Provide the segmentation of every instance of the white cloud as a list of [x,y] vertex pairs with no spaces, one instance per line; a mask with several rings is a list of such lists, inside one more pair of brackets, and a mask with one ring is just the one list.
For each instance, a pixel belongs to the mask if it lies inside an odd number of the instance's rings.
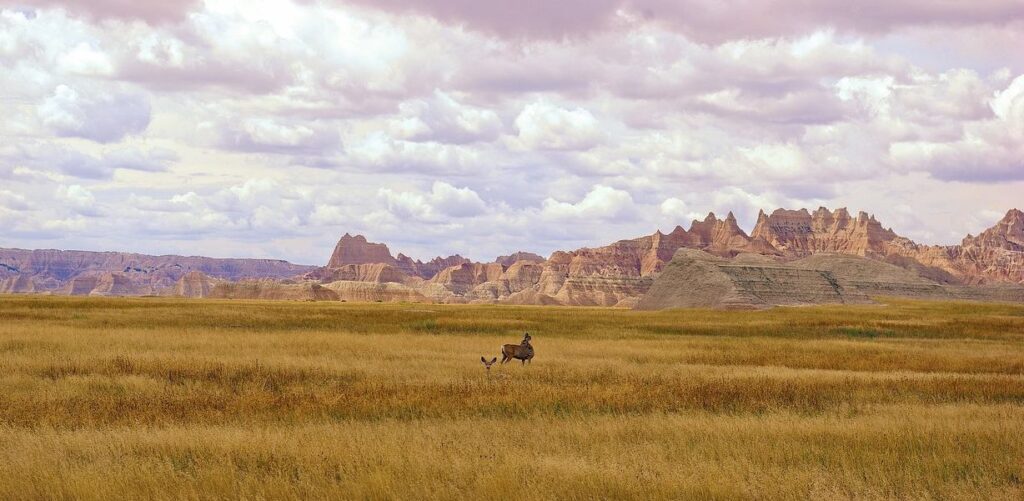
[[462,145],[453,145],[434,142],[418,142],[398,140],[379,132],[374,132],[352,143],[346,149],[346,158],[355,165],[369,170],[388,172],[414,172],[422,174],[456,174],[473,172],[480,167],[480,154],[475,150]]
[[462,144],[496,139],[502,131],[503,126],[498,114],[491,110],[470,106],[457,102],[451,95],[437,90],[430,99],[417,100],[404,103],[400,106],[402,117],[391,121],[391,129],[396,136],[413,141],[437,141],[443,143]]
[[476,192],[467,187],[459,188],[437,180],[429,193],[423,193],[407,191],[401,192],[386,188],[379,190],[379,195],[385,202],[389,212],[401,219],[406,219],[410,218],[417,221],[432,222],[443,222],[450,218],[470,217],[483,214],[486,210],[486,205]]
[[60,186],[57,191],[58,198],[63,201],[65,207],[77,215],[91,217],[97,217],[102,215],[97,204],[96,199],[92,192],[80,185]]
[[682,200],[674,197],[664,200],[659,206],[661,213],[666,216],[675,217],[681,217],[690,214],[687,204]]
[[835,83],[836,95],[844,101],[852,101],[857,103],[866,111],[873,115],[883,115],[888,113],[891,105],[889,99],[893,92],[894,78],[888,74],[878,76],[846,76],[841,78]]
[[1006,89],[999,91],[991,101],[990,106],[996,116],[1005,121],[1011,126],[1019,130],[1024,131],[1024,74],[1016,77]]
[[281,125],[276,123],[272,120],[264,119],[252,119],[246,121],[243,127],[244,131],[249,134],[250,138],[256,143],[274,146],[295,146],[303,144],[309,141],[314,135],[314,131],[308,127],[300,125],[290,127]]
[[67,85],[59,85],[51,96],[39,105],[37,112],[42,123],[60,136],[79,137],[103,143],[116,142],[128,135],[141,133],[148,127],[151,115],[150,103],[141,95],[124,93],[114,94],[99,93],[84,95],[77,90]]
[[622,216],[633,208],[633,198],[628,192],[603,185],[597,185],[577,203],[562,202],[551,198],[545,199],[542,206],[541,215],[546,218],[557,219],[586,219],[609,220]]
[[471,216],[483,213],[486,209],[486,205],[476,192],[467,187],[457,188],[447,183],[438,181],[433,184],[431,196],[433,205],[443,214],[459,217]]
[[600,143],[602,136],[598,119],[586,109],[578,107],[571,109],[562,108],[546,102],[542,101],[528,104],[515,120],[519,140],[527,149],[542,150],[587,150]]
[[925,171],[939,179],[964,181],[995,182],[1024,179],[1024,74],[1013,80],[1005,89],[996,93],[990,104],[994,117],[986,120],[964,123],[961,134],[951,138],[908,140],[893,142],[889,148],[889,157],[893,163],[906,169]]
[[87,76],[107,77],[114,73],[114,65],[109,55],[85,42],[80,42],[70,50],[60,55],[57,61],[59,69],[63,72]]
[[283,120],[268,118],[251,118],[242,120],[238,125],[228,120],[212,125],[223,129],[221,144],[228,148],[243,151],[270,152],[286,153],[291,152],[299,153],[304,152],[320,155],[331,155],[337,152],[341,146],[339,133],[335,128],[327,124],[307,121]]
[[808,167],[806,158],[802,149],[793,144],[760,144],[749,148],[740,148],[740,155],[751,164],[753,174],[761,179],[782,179],[798,177],[806,173]]

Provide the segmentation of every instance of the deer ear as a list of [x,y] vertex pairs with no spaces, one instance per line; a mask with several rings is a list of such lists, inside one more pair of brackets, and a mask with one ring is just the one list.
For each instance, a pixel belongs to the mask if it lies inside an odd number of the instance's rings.
[[491,364],[496,363],[497,359],[495,356],[493,359],[492,357]]
[[480,359],[482,363],[486,365],[486,360],[482,355]]

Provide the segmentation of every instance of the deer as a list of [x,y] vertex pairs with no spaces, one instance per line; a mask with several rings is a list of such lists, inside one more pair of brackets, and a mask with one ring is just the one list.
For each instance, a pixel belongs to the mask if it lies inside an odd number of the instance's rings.
[[495,357],[493,358],[489,361],[484,358],[486,357],[481,356],[480,360],[481,362],[484,366],[489,376],[490,372],[491,366],[497,362],[497,358]]
[[504,364],[513,359],[521,360],[523,366],[534,357],[534,349],[530,342],[532,338],[527,331],[520,345],[510,344],[506,344],[501,347],[502,358],[501,363]]

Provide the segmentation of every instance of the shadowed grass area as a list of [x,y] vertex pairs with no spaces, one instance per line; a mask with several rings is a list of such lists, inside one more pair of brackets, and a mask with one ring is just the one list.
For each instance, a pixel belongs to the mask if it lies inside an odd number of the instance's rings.
[[[0,499],[72,498],[466,498],[488,493],[515,498],[865,498],[1020,499],[1024,490],[1024,306],[887,300],[883,305],[776,309],[767,311],[683,311],[649,312],[580,308],[217,301],[2,296],[0,304]],[[497,355],[500,344],[517,341],[529,330],[538,354],[532,365],[509,364],[485,373],[478,357]]]

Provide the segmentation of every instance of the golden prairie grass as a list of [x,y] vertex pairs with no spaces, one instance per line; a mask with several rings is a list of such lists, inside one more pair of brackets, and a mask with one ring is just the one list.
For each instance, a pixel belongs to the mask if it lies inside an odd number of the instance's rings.
[[[753,312],[689,311],[649,312],[572,308],[62,298],[0,296],[0,499],[78,498],[370,498],[718,498],[1021,499],[1024,486],[1024,306],[890,301],[878,306],[789,308]],[[485,374],[478,357],[497,355],[500,343],[517,342],[525,329],[532,333],[538,356],[530,366],[505,365]]]

